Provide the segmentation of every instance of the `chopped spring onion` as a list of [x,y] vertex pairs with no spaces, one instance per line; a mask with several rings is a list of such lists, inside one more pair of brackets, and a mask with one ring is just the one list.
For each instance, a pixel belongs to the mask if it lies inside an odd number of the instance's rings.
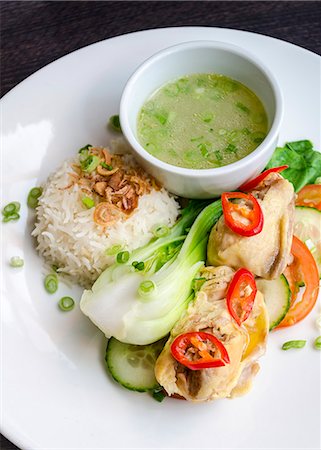
[[8,222],[12,220],[17,220],[21,217],[20,216],[18,213],[20,209],[20,203],[18,202],[11,202],[2,209],[3,221],[4,222]]
[[198,277],[200,278],[194,278],[193,283],[193,290],[196,292],[198,292],[206,281],[206,278],[202,277]]
[[138,290],[138,294],[143,297],[153,292],[154,291],[156,287],[154,282],[151,280],[147,280],[141,283],[140,284]]
[[120,122],[119,115],[112,115],[109,120],[109,123],[113,130],[120,132],[122,131],[121,128]]
[[84,206],[88,209],[90,209],[95,206],[95,201],[91,198],[87,196],[85,196],[82,198],[82,202]]
[[112,166],[105,163],[106,162],[101,162],[100,165],[104,168],[110,170],[114,169],[113,168]]
[[231,153],[236,153],[237,151],[237,147],[233,144],[229,143],[225,150],[225,151]]
[[314,344],[314,346],[317,350],[321,350],[321,336],[319,336],[315,339]]
[[154,236],[158,238],[167,236],[169,234],[170,230],[167,226],[157,226],[153,229],[152,233],[153,231]]
[[73,309],[75,304],[74,300],[70,297],[69,296],[65,296],[60,299],[58,304],[60,309],[63,311],[69,311]]
[[44,282],[44,286],[47,292],[51,294],[55,293],[57,291],[58,287],[58,279],[56,274],[50,274],[46,276]]
[[54,265],[51,266],[53,271],[56,272],[58,271],[59,267],[60,266],[58,266],[54,264]]
[[29,192],[27,199],[27,204],[30,208],[35,209],[38,205],[38,200],[41,195],[42,195],[43,189],[40,187],[33,187]]
[[237,109],[238,108],[247,114],[249,114],[250,111],[249,108],[242,103],[241,102],[237,102],[236,105]]
[[89,173],[95,170],[99,164],[100,163],[100,159],[98,156],[94,155],[89,155],[85,160],[81,162],[81,169],[84,171]]
[[144,270],[145,266],[145,263],[143,261],[139,262],[138,261],[134,261],[132,264],[132,265],[136,270],[140,271]]
[[125,264],[129,259],[129,257],[130,255],[128,251],[122,251],[118,253],[116,258],[117,262],[117,263],[121,264]]
[[94,147],[90,144],[87,144],[87,145],[83,147],[80,149],[79,149],[78,153],[82,154],[83,153],[89,150],[89,148],[90,148]]
[[116,244],[111,247],[105,250],[105,254],[108,256],[116,255],[122,250],[123,246],[119,244]]
[[305,346],[306,342],[306,340],[291,340],[293,341],[288,341],[283,344],[282,346],[282,350],[288,350],[294,348],[302,348]]
[[166,396],[166,395],[163,388],[161,386],[156,388],[152,390],[152,396],[156,401],[161,402],[163,401]]
[[321,177],[317,177],[315,181],[314,180],[314,184],[321,184]]
[[19,268],[23,267],[24,263],[24,261],[21,257],[17,256],[12,256],[10,260],[10,266],[14,268]]

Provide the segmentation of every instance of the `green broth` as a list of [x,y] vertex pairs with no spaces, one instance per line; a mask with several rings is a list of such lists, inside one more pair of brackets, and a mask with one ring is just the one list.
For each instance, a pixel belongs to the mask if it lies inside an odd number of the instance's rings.
[[267,133],[267,116],[261,101],[251,90],[241,83],[225,76],[217,74],[192,74],[168,83],[157,90],[144,104],[139,114],[137,131],[139,140],[143,146],[150,154],[163,161],[176,166],[197,169],[205,169],[227,165],[241,159],[253,151],[263,140]]

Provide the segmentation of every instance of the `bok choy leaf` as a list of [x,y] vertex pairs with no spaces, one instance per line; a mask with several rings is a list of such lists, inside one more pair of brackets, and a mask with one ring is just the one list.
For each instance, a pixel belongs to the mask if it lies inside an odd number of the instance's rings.
[[[80,305],[81,309],[107,337],[113,336],[121,342],[139,345],[150,344],[164,337],[171,329],[187,306],[193,291],[193,280],[204,263],[209,232],[222,213],[221,201],[217,200],[204,209],[204,202],[193,202],[183,211],[181,219],[171,228],[166,236],[153,239],[149,244],[134,251],[124,265],[116,263],[104,271],[94,284],[91,290],[84,291]],[[145,263],[140,265],[143,270],[136,270],[137,263]],[[187,235],[185,230],[193,224]]]

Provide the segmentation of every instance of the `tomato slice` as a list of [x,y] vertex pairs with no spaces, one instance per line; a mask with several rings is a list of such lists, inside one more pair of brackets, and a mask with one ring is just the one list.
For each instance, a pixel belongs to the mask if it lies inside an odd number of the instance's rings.
[[252,310],[257,290],[255,281],[254,276],[251,272],[244,268],[240,268],[235,274],[229,286],[226,299],[229,312],[239,326],[248,318]]
[[271,173],[278,173],[288,168],[287,164],[282,166],[276,167],[267,170],[263,172],[255,178],[241,185],[239,188],[240,191],[249,191],[253,189],[263,180],[264,180],[267,175]]
[[301,300],[296,302],[292,301],[291,307],[282,322],[275,328],[281,328],[294,325],[296,323],[302,320],[310,313],[316,302],[319,290],[319,276],[317,266],[311,253],[304,243],[295,236],[293,236],[292,246],[291,251],[295,261],[288,267],[295,283],[297,278],[301,277],[301,273],[305,284],[305,289]]
[[182,334],[175,338],[171,346],[171,351],[172,355],[178,362],[192,370],[198,370],[207,368],[222,367],[230,362],[228,353],[223,343],[210,333],[202,332],[191,332]]
[[[222,204],[224,219],[226,224],[231,230],[240,235],[249,237],[258,234],[262,231],[264,219],[262,210],[257,200],[252,195],[239,192],[227,192],[222,194]],[[230,201],[235,199],[242,199],[243,203],[234,203]]]
[[312,184],[304,186],[299,192],[298,192],[296,201],[296,205],[299,206],[304,206],[313,207],[321,211],[321,185],[319,184]]

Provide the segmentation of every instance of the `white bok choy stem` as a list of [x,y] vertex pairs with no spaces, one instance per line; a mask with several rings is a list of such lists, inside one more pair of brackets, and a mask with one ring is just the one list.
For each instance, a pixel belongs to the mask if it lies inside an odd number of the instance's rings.
[[[87,290],[83,293],[80,304],[82,312],[90,318],[107,337],[113,336],[122,342],[139,345],[150,344],[162,338],[169,332],[184,310],[192,297],[192,282],[204,263],[209,232],[222,213],[221,201],[217,200],[208,206],[195,218],[205,203],[193,202],[182,212],[182,217],[172,228],[167,236],[152,240],[149,244],[134,251],[127,262],[123,264],[116,263],[104,271],[93,285],[92,290]],[[144,270],[138,272],[132,265],[133,261],[144,262]],[[152,288],[143,294],[140,289],[141,283],[148,281]],[[186,230],[195,219],[192,226],[186,237]]]

